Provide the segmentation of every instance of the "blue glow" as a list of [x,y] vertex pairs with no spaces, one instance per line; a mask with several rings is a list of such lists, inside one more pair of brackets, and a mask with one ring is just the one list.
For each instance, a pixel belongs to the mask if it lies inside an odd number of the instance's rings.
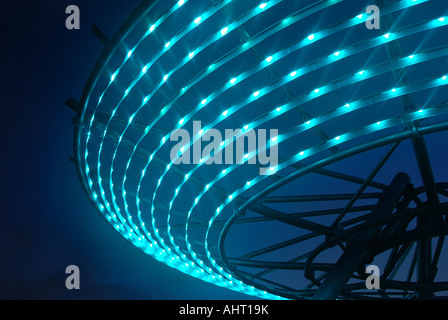
[[226,35],[229,29],[230,28],[226,27],[222,29],[221,29],[220,33],[222,37],[223,36]]
[[[239,285],[233,289],[244,292],[246,290],[252,290],[261,295],[266,293],[262,291],[260,292],[256,290],[251,286],[247,286],[241,282],[236,282],[228,281],[231,277],[231,275],[227,274],[217,262],[212,257],[212,256],[208,250],[207,238],[206,237],[205,248],[206,248],[204,258],[205,263],[214,268],[197,269],[197,265],[202,265],[203,261],[196,257],[196,253],[192,250],[188,240],[188,232],[186,232],[185,238],[187,245],[189,251],[185,250],[185,254],[182,254],[173,237],[166,238],[166,240],[171,239],[168,241],[164,241],[159,234],[159,230],[155,226],[157,215],[153,215],[158,209],[152,205],[151,210],[151,216],[153,224],[152,229],[155,232],[148,232],[143,222],[140,217],[142,212],[140,210],[140,197],[139,199],[140,184],[138,185],[137,192],[135,199],[138,209],[138,217],[132,218],[132,215],[128,214],[128,207],[126,201],[125,193],[124,188],[125,190],[126,173],[123,178],[123,182],[122,186],[123,190],[123,198],[124,204],[123,208],[127,211],[122,216],[121,214],[115,215],[112,211],[116,210],[117,214],[120,211],[118,205],[115,201],[115,196],[113,188],[112,178],[113,166],[114,164],[112,159],[112,166],[110,170],[110,175],[109,179],[110,183],[112,197],[113,201],[110,202],[112,206],[106,200],[103,188],[103,180],[99,177],[98,182],[99,186],[95,186],[95,188],[99,188],[102,196],[102,200],[98,198],[97,193],[92,193],[98,204],[103,201],[100,207],[108,219],[115,222],[116,229],[120,229],[120,232],[128,237],[133,241],[144,242],[144,244],[138,245],[144,247],[147,253],[157,257],[163,261],[179,261],[179,265],[171,262],[169,264],[175,267],[182,265],[186,272],[190,274],[199,273],[206,273],[208,274],[202,278],[208,281],[212,281],[211,278],[216,279],[222,279],[222,282],[216,284],[228,286],[230,285],[234,286]],[[217,118],[211,123],[217,124],[230,113],[232,115],[240,109],[247,107],[254,99],[252,98],[262,98],[270,92],[294,79],[290,79],[299,75],[310,73],[306,68],[311,66],[304,66],[296,65],[285,73],[278,81],[269,85],[273,88],[267,86],[255,92],[251,96],[250,91],[247,95],[247,98],[242,103],[235,107],[228,109],[223,112],[221,108],[227,106],[221,106],[217,112],[216,109],[208,107],[204,108],[205,111],[209,113],[213,117],[212,113],[215,112],[214,116]],[[175,88],[175,92],[179,92],[179,94],[169,101],[167,105],[162,108],[159,115],[155,118],[154,122],[148,123],[144,130],[144,133],[138,142],[142,141],[143,137],[147,135],[164,114],[175,104],[177,99],[187,92],[195,85],[207,77],[216,68],[224,66],[227,60],[221,60],[217,59],[211,64],[209,68],[186,84],[182,84],[182,89]],[[200,92],[205,96],[210,97],[207,99],[203,99],[198,106],[199,108],[216,99],[221,94],[230,87],[229,83],[232,85],[237,83],[237,79],[241,81],[248,79],[259,71],[263,69],[266,63],[261,63],[261,64],[231,79],[230,82],[227,77],[221,82],[226,84],[225,86],[212,93],[206,92]],[[290,104],[276,107],[270,105],[269,112],[262,116],[256,121],[249,123],[247,123],[244,127],[246,131],[249,127],[256,127],[263,123],[263,121],[267,121],[281,115],[295,107],[294,105],[307,102],[316,97],[315,95],[311,95],[312,97],[303,98],[298,96],[297,100]],[[316,117],[306,122],[306,129],[304,124],[299,125],[300,130],[308,129],[323,122],[336,117],[337,113],[332,111],[324,115],[316,115]],[[229,61],[234,58],[239,54],[257,45],[257,36],[251,38],[237,50],[228,56]],[[98,165],[96,166],[92,166],[94,172],[91,172],[90,167],[86,166],[86,172],[88,177],[96,174],[99,176],[103,174],[100,170],[100,161],[104,161],[105,156],[100,156],[103,150],[103,142],[101,142],[97,159]],[[175,207],[175,199],[177,194],[181,192],[184,182],[190,178],[196,169],[196,168],[184,176],[183,182],[171,189],[170,194],[176,194],[169,202],[169,208],[174,205]],[[239,195],[238,194],[249,188],[256,185],[263,179],[258,179],[250,180],[238,191],[233,192],[228,196],[224,196],[229,202]],[[87,148],[93,146],[95,140],[90,138],[90,128],[92,125],[95,112],[94,111],[91,119],[86,141],[86,150],[84,160],[93,160],[94,156],[88,158]],[[275,60],[276,62],[295,50],[299,50],[300,48],[305,46],[305,44],[301,44],[299,45],[291,46],[291,48],[286,48],[279,55],[275,55]],[[197,108],[194,110],[187,114],[180,114],[179,117],[174,119],[182,119],[178,122],[180,126],[188,122],[199,109]],[[141,73],[143,74],[152,67],[157,60],[165,53],[162,51],[150,59],[149,63],[144,66]],[[315,38],[314,34],[308,37],[308,41],[318,40],[334,32],[338,32],[336,27],[325,32],[318,31],[319,37]],[[195,52],[199,52],[215,41],[219,36],[217,38],[216,33],[213,39],[206,43],[198,45],[197,50],[187,55],[191,59],[195,56]],[[142,175],[140,182],[142,181],[149,164],[153,165],[154,161],[152,161],[159,149],[155,149],[151,154],[149,162],[144,168],[138,168],[139,171],[141,169]],[[180,33],[171,39],[166,48],[170,47],[172,42],[173,46],[185,35],[191,30],[187,28],[184,33]],[[328,59],[328,52],[326,57],[327,61],[323,59],[316,61],[316,69],[324,67],[337,59]],[[131,162],[132,157],[137,154],[136,150],[138,149],[136,144],[132,151],[132,154],[126,166],[126,172],[128,168],[134,169],[133,166],[136,166],[136,161]],[[178,71],[183,66],[182,62],[170,71],[163,77],[164,81],[168,81],[171,75]],[[160,178],[154,184],[165,186],[164,177],[168,172],[171,167],[171,163],[166,165],[166,170]],[[152,98],[153,94],[159,90],[159,86],[149,93],[149,94],[145,92],[145,98],[143,99],[143,103],[148,103]],[[317,93],[325,94],[335,89],[326,85],[314,91]],[[202,192],[206,192],[209,188],[219,181],[220,177],[216,177],[214,180],[210,179]],[[298,153],[301,157],[315,154],[317,149],[310,148],[310,149]],[[122,92],[129,93],[140,79],[140,77],[127,87],[121,88]],[[350,102],[354,107],[347,111],[347,112],[356,110],[362,107],[362,104],[357,102]],[[351,51],[344,49],[344,57],[354,54],[358,52],[362,52],[361,50],[357,51],[353,49]],[[204,194],[202,193],[196,197],[193,197],[194,201],[194,205],[200,203],[199,201]],[[211,13],[215,12],[211,9],[201,16],[205,21]],[[151,32],[156,29],[156,24],[158,27],[165,18],[160,18],[153,26]],[[215,213],[219,214],[224,209],[227,202],[219,206]],[[258,6],[255,6],[254,9],[267,9],[267,2]],[[121,69],[118,69],[111,77],[109,82],[113,82]],[[363,81],[364,77],[360,80],[352,79],[346,81],[347,85],[355,83],[357,81]],[[335,141],[341,142],[352,136],[347,136],[343,135],[344,139],[339,140],[341,136],[334,138]],[[104,137],[113,137],[106,127],[104,131]],[[112,111],[112,116],[114,116],[116,111],[121,105],[121,100]],[[289,162],[286,161],[284,166],[275,167],[275,171],[288,165],[293,160],[288,160]],[[362,75],[370,77],[380,73],[370,72]],[[132,56],[138,46],[136,46],[128,52],[128,58],[130,57],[129,52]],[[296,17],[292,16],[284,20],[292,22],[291,24],[295,21]],[[441,77],[439,76],[435,82],[442,82],[441,79],[445,81],[447,76]],[[214,215],[209,222],[210,226],[212,225],[218,215]],[[168,210],[168,233],[170,236],[170,228],[169,224],[170,210]],[[275,143],[282,140],[283,138],[274,138],[270,140]],[[177,1],[177,7],[181,6],[187,1]],[[97,106],[101,103],[104,92],[100,97],[97,105],[94,110],[96,111]],[[188,211],[188,221],[192,213],[194,206]],[[169,134],[166,134],[162,140],[162,145],[170,135]],[[247,15],[248,19],[256,16],[256,13],[252,13]],[[338,51],[332,55],[339,58],[341,51]],[[269,64],[272,60],[272,55],[265,59]],[[140,226],[138,226],[131,220],[140,220]],[[137,113],[140,109],[132,115],[131,114],[129,124]],[[405,29],[401,33],[393,36],[399,37],[403,36]],[[234,168],[225,169],[228,175]],[[154,192],[154,197],[152,202],[156,203],[158,199],[155,198],[156,192]],[[121,142],[121,137],[123,137],[127,127],[120,136],[119,142]],[[248,160],[251,155],[247,154],[243,157]],[[260,41],[267,35],[264,34],[260,36]],[[93,185],[92,181],[89,177],[89,186]],[[220,31],[222,36],[222,30],[226,29],[225,34],[230,30],[225,28]],[[220,32],[219,27],[212,32]],[[379,121],[379,123],[389,125],[384,121]],[[101,138],[105,143],[109,142],[105,138]],[[167,17],[169,13],[176,11],[173,9],[166,14]],[[441,85],[436,83],[431,83],[432,86]],[[157,112],[160,108],[156,106],[154,110]],[[164,192],[167,190],[161,188],[159,192]],[[185,59],[185,51],[182,55],[182,59]],[[281,30],[279,26],[278,29],[273,28],[272,30]],[[401,94],[401,89],[395,93]],[[344,106],[348,109],[350,103]],[[204,162],[204,158],[201,158],[201,163]],[[119,86],[115,85],[110,88],[114,88]],[[262,92],[264,93],[259,97],[259,93]],[[208,256],[211,261],[206,261]],[[115,160],[115,154],[111,157]],[[185,229],[188,230],[188,222]],[[273,167],[268,170],[274,171]],[[389,68],[392,69],[397,67],[395,66]],[[414,31],[409,31],[410,35]],[[160,68],[164,71],[168,69]],[[110,87],[106,87],[105,92]],[[269,2],[269,6],[271,6],[271,2]],[[90,145],[88,141],[92,141]],[[225,145],[223,141],[221,145]],[[233,22],[231,27],[234,27]],[[176,121],[173,122],[176,126]],[[342,83],[342,79],[341,82],[335,82],[338,83]],[[169,84],[173,83],[171,80]],[[158,159],[158,161],[164,161],[159,159]],[[188,259],[194,260],[192,262]],[[149,104],[147,106],[153,106]],[[425,115],[428,112],[424,112]],[[288,138],[287,134],[285,138]],[[104,172],[107,169],[103,169]],[[120,220],[120,223],[116,222]],[[151,229],[151,226],[147,227]],[[413,58],[408,57],[412,60]],[[321,91],[320,89],[325,89]],[[151,233],[154,237],[153,239]],[[168,243],[171,241],[171,244]],[[177,49],[176,45],[175,49]],[[202,128],[201,132],[203,132]],[[203,188],[203,184],[201,188]]]

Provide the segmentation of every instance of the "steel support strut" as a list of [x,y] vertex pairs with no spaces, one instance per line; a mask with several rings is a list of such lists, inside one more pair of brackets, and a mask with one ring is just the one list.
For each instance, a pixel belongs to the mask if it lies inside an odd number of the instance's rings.
[[[382,229],[383,225],[377,225],[359,234],[355,235],[348,244],[346,249],[328,275],[325,280],[312,298],[315,300],[332,300],[338,298],[343,289],[353,273],[359,266],[368,253],[369,247],[374,239],[376,234]],[[370,219],[365,220],[368,222],[373,219],[389,215],[393,212],[410,183],[410,177],[404,173],[398,173],[390,184],[382,194],[375,208],[370,215]]]
[[[411,139],[418,166],[425,190],[427,196],[428,204],[437,208],[440,203],[438,196],[437,189],[427,147],[424,137],[417,135]],[[417,277],[419,283],[425,283],[430,281],[431,255],[432,250],[431,245],[431,239],[424,239],[417,243],[418,258],[417,269],[418,272]],[[388,54],[391,59],[396,59],[403,56],[401,48],[397,41],[386,43],[385,47]],[[403,106],[405,110],[419,110],[411,95],[407,94],[402,97]],[[403,85],[407,84],[406,68],[393,72],[398,85]],[[387,32],[392,28],[393,22],[393,17],[389,15],[382,16],[382,31]],[[444,225],[440,210],[435,209],[432,215],[436,226]],[[430,223],[428,217],[420,217],[417,221],[419,228],[427,228]],[[430,299],[432,295],[427,291],[418,291],[418,299]],[[376,0],[376,4],[380,6],[388,4],[391,0]],[[419,128],[419,122],[415,121],[410,126],[415,130]]]

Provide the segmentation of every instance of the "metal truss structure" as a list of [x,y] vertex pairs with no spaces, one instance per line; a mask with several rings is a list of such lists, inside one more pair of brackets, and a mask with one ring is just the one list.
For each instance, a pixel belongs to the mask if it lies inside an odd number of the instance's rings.
[[[94,32],[106,45],[89,79],[79,103],[70,98],[66,103],[77,113],[74,119],[74,160],[81,183],[93,206],[121,235],[143,251],[173,268],[216,285],[267,299],[442,299],[448,287],[442,266],[446,263],[444,241],[447,234],[448,186],[446,169],[448,114],[446,87],[448,79],[447,1],[424,0],[375,1],[381,12],[380,30],[370,30],[365,26],[368,15],[365,1],[321,0],[317,1],[275,0],[257,1],[235,0],[143,1],[110,40],[95,27]],[[190,129],[194,120],[200,120],[205,126],[182,151],[191,150],[207,129],[241,128],[241,131],[278,128],[279,136],[269,140],[268,147],[278,147],[278,160],[268,176],[258,174],[262,164],[252,165],[247,162],[257,154],[247,153],[243,164],[206,164],[211,155],[203,156],[197,164],[174,164],[170,154],[173,143],[170,138],[175,129]],[[373,263],[381,269],[380,290],[367,290],[365,266]],[[223,141],[215,152],[221,152],[230,141]]]

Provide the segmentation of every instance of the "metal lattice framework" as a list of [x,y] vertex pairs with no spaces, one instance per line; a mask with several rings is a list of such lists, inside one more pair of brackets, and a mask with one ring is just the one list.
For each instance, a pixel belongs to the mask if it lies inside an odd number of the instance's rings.
[[[446,221],[448,184],[435,179],[441,175],[432,168],[425,137],[438,138],[448,127],[448,108],[446,92],[448,56],[446,5],[443,1],[412,0],[375,2],[381,10],[381,30],[368,30],[365,25],[367,4],[362,1],[322,0],[318,1],[166,0],[160,1],[143,1],[110,41],[95,27],[94,32],[105,42],[105,48],[89,79],[80,102],[67,102],[77,113],[75,120],[74,159],[82,185],[95,208],[121,235],[143,251],[170,266],[200,279],[247,294],[269,299],[292,298],[433,298],[448,288],[448,282],[435,278],[447,230]],[[241,128],[241,136],[249,130],[276,128],[280,135],[269,140],[268,147],[278,147],[278,164],[266,168],[271,174],[259,175],[259,166],[248,164],[258,154],[246,153],[243,164],[207,164],[212,155],[202,156],[198,164],[173,164],[171,133],[180,128],[190,130],[195,119],[204,124],[178,156],[194,148],[209,129]],[[381,290],[366,291],[364,266],[372,261],[382,267]],[[397,173],[403,171],[410,159],[416,159],[416,172]],[[223,141],[214,153],[223,151],[231,141]],[[399,151],[402,161],[391,161]]]

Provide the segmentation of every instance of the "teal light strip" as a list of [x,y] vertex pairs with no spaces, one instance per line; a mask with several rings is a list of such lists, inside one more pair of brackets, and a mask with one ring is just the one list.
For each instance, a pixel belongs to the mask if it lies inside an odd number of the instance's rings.
[[[204,246],[205,255],[194,250],[189,238],[190,223],[194,213],[205,193],[215,189],[215,185],[241,165],[231,165],[203,186],[192,202],[190,209],[186,214],[185,234],[186,252],[177,244],[171,230],[172,208],[182,190],[207,159],[191,169],[172,192],[166,216],[168,238],[164,239],[156,226],[157,195],[168,191],[164,187],[165,177],[174,170],[172,162],[167,162],[163,172],[155,183],[150,213],[151,226],[145,225],[141,204],[141,186],[159,152],[169,139],[171,131],[163,136],[159,144],[152,152],[141,173],[135,195],[137,218],[128,210],[128,198],[132,196],[126,192],[127,174],[143,140],[183,95],[220,68],[277,33],[314,14],[336,4],[342,0],[320,1],[309,7],[289,15],[225,54],[193,78],[175,94],[143,131],[134,146],[127,162],[121,185],[121,195],[115,194],[119,188],[114,183],[114,172],[118,151],[135,119],[150,103],[152,98],[170,79],[176,73],[182,72],[182,68],[199,57],[204,50],[227,36],[239,27],[273,8],[283,1],[275,0],[261,2],[230,23],[217,27],[216,32],[193,50],[187,53],[179,63],[164,75],[144,98],[137,110],[130,115],[128,122],[118,137],[112,157],[102,152],[106,137],[115,137],[116,133],[109,132],[108,128],[125,100],[142,79],[151,74],[158,61],[191,32],[203,24],[231,2],[231,0],[222,1],[205,11],[171,38],[142,68],[139,74],[124,91],[118,103],[113,109],[101,136],[93,172],[89,165],[90,157],[88,150],[97,147],[91,138],[94,121],[105,96],[113,87],[126,63],[132,58],[147,37],[155,33],[166,20],[180,8],[188,9],[187,1],[182,0],[177,2],[160,18],[148,28],[128,53],[114,73],[93,108],[93,112],[87,130],[84,159],[86,177],[92,196],[101,212],[120,234],[150,255],[172,267],[203,280],[228,288],[264,298],[272,299],[280,297],[247,285],[238,279],[234,279],[214,258],[209,247],[209,235],[214,224],[225,208],[245,192],[254,187],[269,176],[258,176],[245,182],[240,188],[229,193],[223,202],[210,212],[211,216],[205,233]],[[446,26],[448,19],[441,17],[384,34],[341,49],[328,56],[317,59],[303,66],[297,65],[278,79],[248,95],[235,104],[217,112],[218,116],[204,126],[204,131],[217,125],[226,119],[285,85],[294,81],[313,71],[327,66],[354,55],[404,37]],[[246,125],[245,129],[256,128],[298,106],[323,96],[340,88],[364,81],[388,72],[443,57],[448,54],[448,47],[443,47],[431,51],[417,52],[393,61],[361,70],[357,74],[345,76],[296,98],[286,104],[275,106],[269,111]],[[174,130],[183,127],[200,112],[229,89],[251,80],[256,74],[277,63],[291,54],[337,33],[364,23],[365,14],[361,14],[309,35],[291,45],[266,57],[256,65],[226,80],[220,88],[203,96],[194,108],[178,120]],[[284,132],[273,143],[280,143],[325,122],[378,102],[397,98],[406,94],[447,85],[447,76],[442,76],[436,79],[431,79],[396,88],[337,107]],[[375,122],[356,130],[342,133],[322,144],[301,151],[279,164],[273,171],[278,171],[329,148],[371,133],[407,123],[447,113],[447,108],[426,108]],[[383,15],[426,2],[428,0],[400,1],[382,9]],[[101,166],[107,158],[112,162],[105,182]],[[118,203],[117,196],[122,196],[123,206]],[[201,136],[197,136],[186,148],[190,147]],[[255,155],[248,155],[248,161]],[[104,189],[109,184],[109,190]]]

